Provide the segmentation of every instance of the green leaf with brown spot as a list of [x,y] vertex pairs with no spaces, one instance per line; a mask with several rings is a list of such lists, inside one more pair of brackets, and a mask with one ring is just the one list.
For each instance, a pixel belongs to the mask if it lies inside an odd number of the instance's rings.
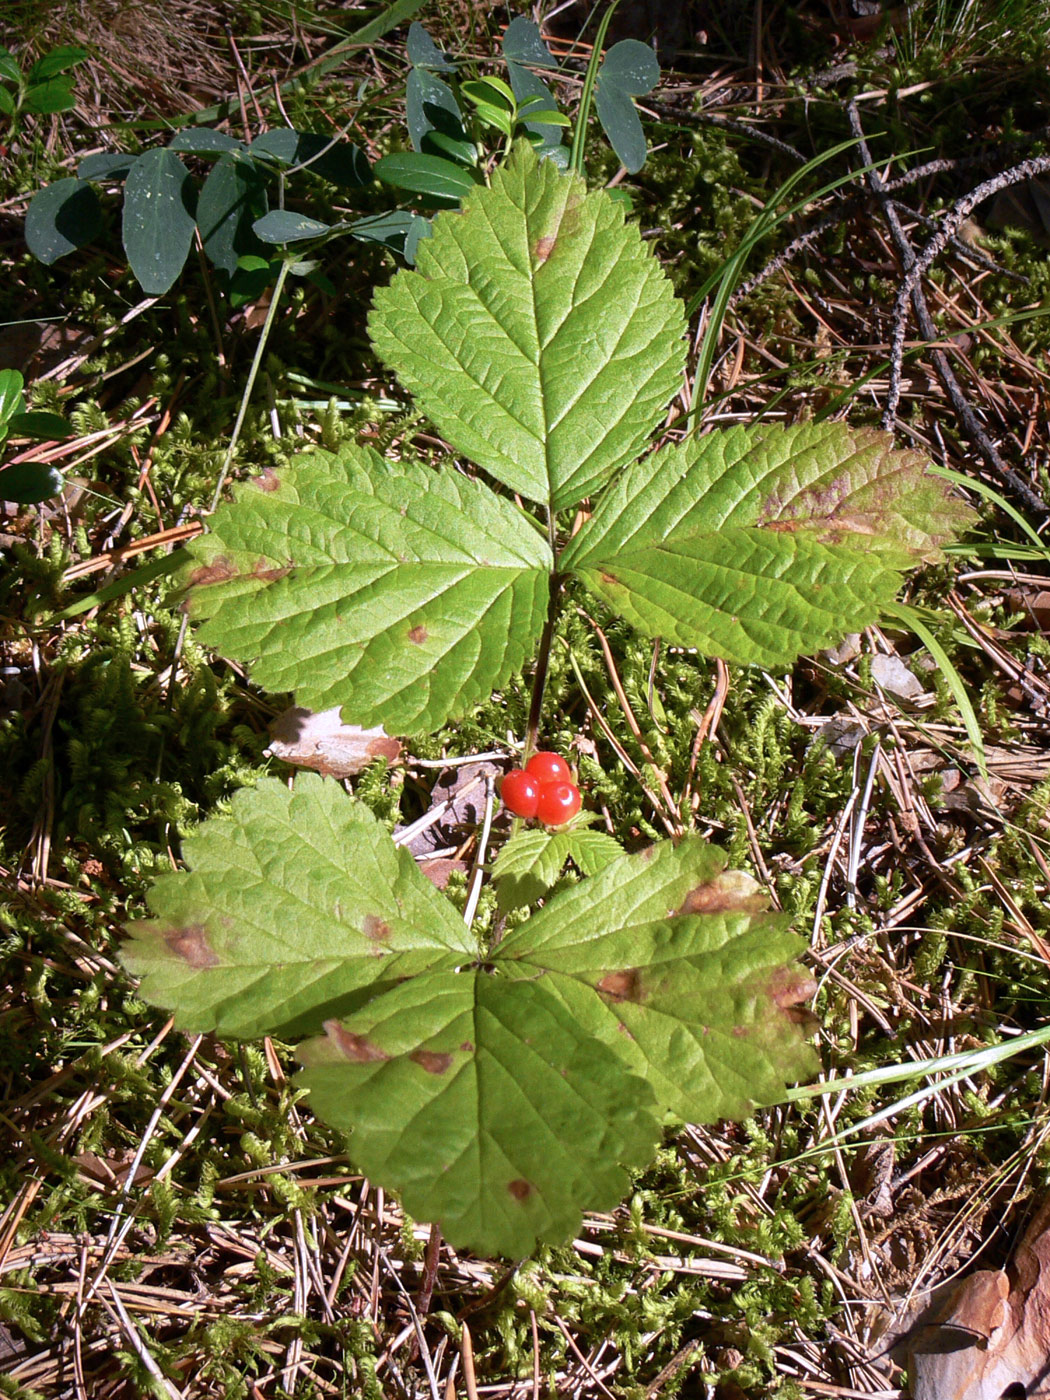
[[175,1012],[179,1028],[245,1038],[267,1034],[293,1036],[319,1032],[326,1018],[345,1014],[385,986],[424,970],[453,965],[477,949],[449,902],[438,898],[408,852],[398,850],[367,808],[348,799],[340,784],[304,773],[292,791],[271,779],[236,794],[227,813],[209,820],[183,842],[186,870],[159,877],[148,898],[153,919],[133,925],[123,956],[128,969],[143,980],[142,993],[149,1000]]
[[388,463],[369,449],[347,447],[338,455],[318,451],[300,458],[292,467],[237,488],[235,502],[217,510],[209,533],[188,547],[192,562],[184,577],[191,617],[204,621],[198,639],[223,654],[252,665],[254,678],[272,691],[293,691],[299,703],[317,712],[340,704],[346,721],[403,735],[433,730],[485,700],[531,657],[546,615],[552,557],[549,546],[520,509],[475,480],[409,463]]
[[887,434],[830,423],[730,429],[691,439],[635,463],[605,491],[591,519],[561,554],[558,567],[576,573],[596,595],[645,633],[742,664],[784,665],[874,621],[896,594],[904,569],[939,558],[941,545],[972,522],[974,513],[929,472],[920,453],[896,450]]

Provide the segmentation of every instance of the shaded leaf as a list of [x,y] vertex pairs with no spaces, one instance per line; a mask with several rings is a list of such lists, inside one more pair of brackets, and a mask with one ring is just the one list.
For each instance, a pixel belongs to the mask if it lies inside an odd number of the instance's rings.
[[77,166],[77,178],[81,180],[112,180],[125,178],[137,158],[133,155],[121,153],[101,153],[84,158]]
[[90,243],[102,229],[102,213],[98,198],[93,188],[73,177],[68,177],[44,187],[34,195],[27,210],[24,234],[26,243],[33,255],[44,264],[50,266],[60,258]]
[[647,149],[644,133],[632,97],[647,94],[660,79],[659,65],[652,47],[637,40],[629,39],[615,44],[607,53],[598,74],[595,90],[595,105],[600,122],[619,160],[630,173],[635,173],[644,165]]
[[294,691],[298,702],[318,711],[340,704],[348,721],[404,734],[433,730],[482,701],[529,658],[545,618],[551,557],[546,542],[512,503],[494,495],[479,482],[406,463],[389,464],[368,449],[345,448],[339,456],[317,451],[278,475],[271,473],[238,489],[236,502],[215,512],[210,533],[190,545],[189,607],[192,617],[209,619],[198,635],[202,643],[252,664],[256,680],[273,691]]
[[44,81],[85,61],[88,57],[88,53],[85,49],[74,46],[61,46],[44,55],[33,64],[27,76],[27,82],[31,85]]
[[684,358],[682,305],[635,227],[624,226],[622,211],[601,192],[588,194],[582,181],[538,160],[527,144],[519,142],[507,167],[494,173],[491,188],[475,190],[461,215],[437,215],[431,237],[418,250],[418,273],[400,272],[388,287],[377,292],[370,327],[376,350],[414,395],[446,439],[514,491],[560,510],[575,504],[633,458],[658,423],[677,384]]
[[125,185],[122,233],[124,246],[132,271],[146,295],[162,295],[173,285],[184,265],[194,235],[193,186],[187,170],[177,156],[167,149],[156,148],[138,157],[129,171]]
[[355,144],[321,133],[303,132],[287,128],[276,128],[261,135],[252,142],[250,149],[253,155],[268,155],[283,165],[300,167],[337,185],[348,188],[359,188],[371,183],[372,175],[367,158]]
[[363,242],[378,242],[401,254],[410,265],[414,262],[414,251],[420,237],[429,235],[430,222],[424,216],[407,211],[393,210],[385,213],[354,221],[349,227],[350,235]]
[[22,80],[21,70],[15,57],[8,49],[0,47],[0,79],[20,84]]
[[143,982],[143,994],[158,1005],[178,1009],[179,1026],[244,1038],[264,1034],[298,1035],[319,1032],[326,1017],[344,1015],[368,997],[414,972],[451,966],[476,952],[473,940],[450,904],[437,896],[409,853],[399,852],[367,808],[350,800],[338,783],[303,773],[292,792],[275,780],[236,793],[226,815],[211,819],[183,843],[187,870],[159,877],[148,898],[153,919],[132,925],[123,961]]
[[458,103],[450,87],[425,69],[413,69],[408,76],[406,94],[406,120],[413,148],[417,153],[426,149],[426,139],[429,133],[437,132],[453,140],[468,144]]
[[267,206],[265,178],[256,164],[236,150],[227,150],[222,153],[204,181],[197,204],[196,221],[205,253],[213,265],[232,276],[236,271],[241,256],[261,253],[263,245],[253,229],[254,222],[265,214]]
[[23,103],[23,110],[33,114],[48,115],[70,110],[75,104],[72,78],[68,76],[56,76],[30,86],[27,91]]
[[942,480],[927,474],[921,453],[893,450],[890,437],[872,430],[850,430],[839,424],[804,424],[786,428],[736,428],[692,439],[636,463],[606,491],[593,516],[560,556],[559,566],[576,573],[595,594],[642,631],[742,664],[781,665],[870,624],[895,595],[902,569],[939,557],[939,547],[974,518],[968,507],[951,497]]

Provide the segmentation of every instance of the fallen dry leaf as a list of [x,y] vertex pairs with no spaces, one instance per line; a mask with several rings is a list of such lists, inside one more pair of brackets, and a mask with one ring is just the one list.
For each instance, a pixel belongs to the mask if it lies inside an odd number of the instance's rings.
[[936,1293],[914,1318],[894,1350],[907,1367],[913,1400],[1050,1400],[1050,1196],[1039,1209],[1005,1270],[981,1270]]
[[376,758],[382,757],[392,762],[400,758],[401,743],[386,734],[382,728],[366,729],[342,723],[338,707],[316,713],[302,707],[290,707],[270,725],[271,742],[266,752],[290,764],[315,770],[325,776],[343,778],[357,774]]

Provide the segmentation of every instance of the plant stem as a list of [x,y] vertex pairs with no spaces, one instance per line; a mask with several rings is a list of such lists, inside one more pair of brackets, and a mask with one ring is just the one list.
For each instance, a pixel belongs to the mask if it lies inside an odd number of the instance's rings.
[[537,746],[547,674],[562,585],[561,576],[554,574],[551,578],[547,617],[539,644],[535,671],[533,676],[530,709],[526,728],[524,752],[522,758],[523,767]]
[[249,370],[231,437],[220,471],[210,508],[212,513],[217,507],[239,438],[255,382],[289,271],[290,259],[286,258],[281,263],[263,326],[260,333],[252,363]]

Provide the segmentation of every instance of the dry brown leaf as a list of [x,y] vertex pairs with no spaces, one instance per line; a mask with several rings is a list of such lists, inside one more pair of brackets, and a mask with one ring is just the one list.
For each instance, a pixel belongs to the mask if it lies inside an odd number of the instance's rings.
[[1006,1270],[980,1270],[940,1293],[915,1318],[896,1350],[904,1354],[913,1400],[1050,1400],[1050,1196],[1036,1214]]
[[267,753],[295,766],[312,769],[326,776],[343,778],[357,774],[376,758],[382,757],[393,763],[401,754],[401,743],[386,734],[382,728],[366,729],[341,723],[339,707],[316,713],[302,707],[290,707],[271,724],[271,741]]

